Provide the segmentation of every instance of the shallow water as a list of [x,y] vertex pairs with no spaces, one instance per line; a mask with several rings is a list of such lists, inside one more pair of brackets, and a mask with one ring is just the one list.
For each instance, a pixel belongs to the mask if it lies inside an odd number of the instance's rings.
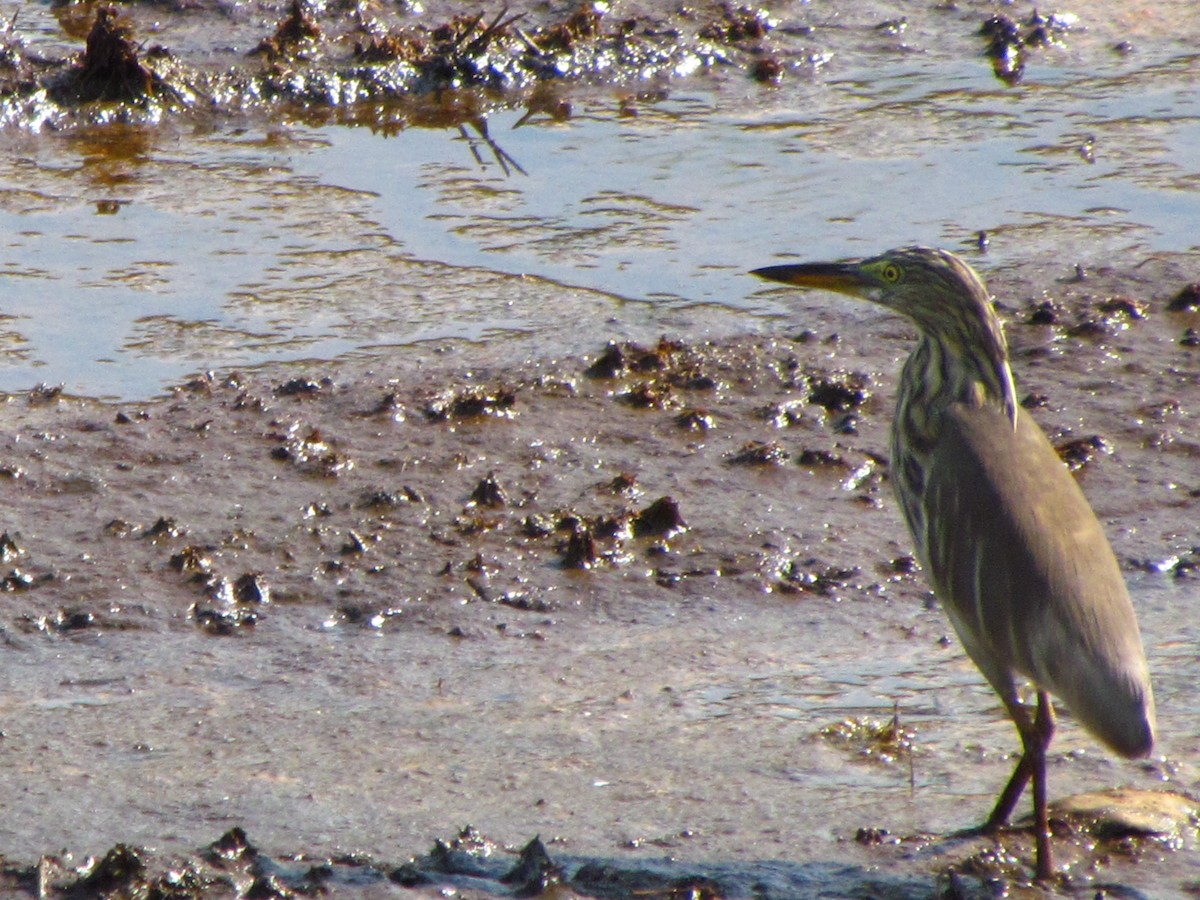
[[[894,39],[849,17],[799,38],[819,59],[770,88],[723,71],[650,89],[599,88],[571,93],[568,119],[477,99],[475,126],[408,128],[385,138],[379,129],[313,124],[306,110],[260,119],[207,117],[157,126],[115,126],[59,135],[6,133],[0,172],[6,317],[0,339],[0,390],[21,390],[43,381],[86,395],[128,399],[156,394],[194,371],[470,341],[507,358],[588,350],[607,336],[785,327],[795,314],[743,274],[788,253],[818,258],[865,254],[908,243],[940,244],[969,251],[983,270],[1039,263],[1062,270],[1197,247],[1200,120],[1193,98],[1198,57],[1167,22],[1095,18],[1031,57],[1025,81],[1011,88],[994,78],[975,30],[981,9],[952,15],[925,13]],[[1117,54],[1109,42],[1120,33],[1135,41],[1135,53]],[[980,229],[991,236],[986,256],[974,250]],[[832,12],[820,6],[802,15],[820,24]]]

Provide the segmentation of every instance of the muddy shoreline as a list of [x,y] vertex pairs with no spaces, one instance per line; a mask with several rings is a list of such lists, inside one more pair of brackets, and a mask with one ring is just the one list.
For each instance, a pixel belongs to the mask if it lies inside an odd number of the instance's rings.
[[14,16],[0,41],[0,121],[38,131],[120,122],[154,123],[177,116],[234,116],[283,110],[317,119],[332,115],[393,133],[410,126],[443,127],[476,121],[488,106],[513,102],[528,92],[532,112],[569,117],[570,103],[557,89],[568,84],[628,85],[632,95],[669,80],[720,67],[742,70],[763,83],[775,82],[788,70],[809,72],[819,59],[793,47],[787,60],[777,57],[766,40],[776,24],[766,10],[715,4],[685,10],[661,8],[655,3],[623,4],[618,14],[607,3],[466,9],[459,3],[337,4],[286,2],[156,4],[81,2]]
[[[1020,891],[1030,847],[1018,829],[1000,843],[951,841],[1003,775],[1012,735],[927,594],[888,492],[885,452],[894,371],[911,338],[905,325],[883,317],[863,334],[835,334],[814,321],[775,337],[611,345],[586,358],[471,367],[466,348],[417,365],[397,358],[284,367],[197,377],[163,400],[116,406],[40,390],[6,398],[3,640],[14,686],[5,699],[1,776],[18,824],[5,838],[4,890],[12,896],[105,889],[159,896],[289,896],[289,892],[457,889],[469,896],[554,890],[601,896],[739,895],[760,878],[765,896],[803,896],[814,884],[845,895],[926,896],[951,874],[968,897],[1001,881]],[[1079,471],[1130,577],[1148,591],[1185,589],[1197,561],[1192,546],[1199,496],[1191,425],[1200,365],[1181,335],[1198,313],[1168,308],[1187,286],[1183,261],[1155,259],[1070,282],[994,278],[1008,321],[1020,394]],[[1116,766],[1068,726],[1056,758],[1055,789],[1188,787],[1195,774],[1172,741],[1169,703],[1164,704],[1164,752],[1143,767]],[[1083,826],[1064,842],[1071,883],[1144,885],[1160,860],[1194,853],[1186,827],[1172,839],[1123,837],[1120,854]],[[1141,609],[1153,661],[1173,646],[1177,615]],[[915,749],[864,763],[890,713]],[[830,804],[826,827],[798,834],[790,804]],[[536,833],[551,860],[500,880]],[[904,798],[901,812],[861,807],[873,797]],[[853,724],[849,744],[822,735],[842,719]],[[1190,675],[1163,671],[1166,696]],[[949,711],[977,705],[975,724]],[[91,823],[65,813],[83,805]]]
[[1000,83],[1016,86],[1048,56],[1076,45],[1106,46],[1110,62],[1135,52],[1144,28],[1172,27],[1170,21],[1111,15],[1083,21],[1073,13],[1016,13],[1006,6],[983,2],[944,5],[898,17],[892,5],[868,3],[850,10],[831,4],[782,2],[759,7],[733,3],[666,4],[649,0],[465,8],[454,2],[399,3],[221,2],[149,3],[84,0],[16,11],[0,36],[0,124],[39,132],[118,123],[157,124],[173,118],[233,118],[283,112],[311,120],[366,125],[385,135],[411,127],[443,127],[480,122],[489,107],[527,103],[530,113],[564,120],[572,114],[568,88],[597,85],[624,92],[632,116],[638,102],[698,74],[722,72],[764,87],[810,78],[840,54],[900,58],[913,52],[950,51],[984,60]]

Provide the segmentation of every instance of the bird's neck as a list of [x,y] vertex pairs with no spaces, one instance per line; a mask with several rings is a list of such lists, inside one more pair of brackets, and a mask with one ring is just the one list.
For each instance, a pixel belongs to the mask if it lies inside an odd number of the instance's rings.
[[960,352],[963,343],[935,338],[923,333],[916,349],[905,362],[897,408],[897,426],[901,417],[910,437],[932,444],[936,438],[942,414],[953,403],[963,403],[978,407],[995,404],[1015,425],[1016,411],[1015,390],[1002,334],[997,327],[995,332],[984,336],[982,341],[977,334],[974,352]]

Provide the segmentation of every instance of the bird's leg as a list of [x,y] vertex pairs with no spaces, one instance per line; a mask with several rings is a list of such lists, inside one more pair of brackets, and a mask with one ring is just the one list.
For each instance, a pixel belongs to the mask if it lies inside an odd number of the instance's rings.
[[[1047,804],[1046,777],[1046,753],[1055,729],[1054,712],[1049,696],[1045,691],[1039,691],[1035,728],[1040,742],[1037,746],[1032,770],[1035,835],[1037,858],[1037,880],[1050,880],[1052,873],[1052,862]],[[1029,755],[1028,747],[1025,756]]]
[[985,832],[995,832],[1006,824],[1031,777],[1035,778],[1035,792],[1039,766],[1044,790],[1044,769],[1045,753],[1053,735],[1055,726],[1053,708],[1048,695],[1043,691],[1039,691],[1036,716],[1031,718],[1028,709],[1014,696],[1010,698],[1002,697],[1008,712],[1018,731],[1023,745],[1023,754],[994,808],[981,830]]
[[1023,754],[988,819],[980,830],[994,833],[1007,823],[1027,783],[1032,779],[1033,783],[1034,826],[1037,857],[1037,879],[1048,880],[1052,873],[1052,864],[1046,796],[1046,752],[1055,729],[1054,712],[1049,696],[1045,691],[1039,691],[1036,716],[1031,718],[1028,709],[1014,697],[1005,699],[1005,704],[1022,740]]
[[1030,778],[1032,765],[1032,761],[1027,753],[1023,753],[1009,781],[1000,796],[992,812],[982,827],[982,831],[988,833],[994,833],[1007,824],[1013,810]]
[[1037,722],[1030,717],[1027,709],[1016,696],[1015,692],[1010,696],[1002,695],[1002,699],[1012,720],[1018,731],[1023,745],[1023,753],[1008,782],[1001,793],[993,810],[981,829],[984,833],[994,833],[1007,824],[1012,813],[1031,776],[1034,762],[1030,749],[1037,741],[1036,736]]

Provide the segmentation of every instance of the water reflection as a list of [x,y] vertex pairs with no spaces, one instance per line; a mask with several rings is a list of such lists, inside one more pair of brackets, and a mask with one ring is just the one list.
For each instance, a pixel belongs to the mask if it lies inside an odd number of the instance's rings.
[[976,254],[981,229],[991,236],[983,268],[1061,257],[1064,265],[1192,248],[1199,209],[1196,158],[1180,149],[1200,143],[1200,120],[1189,100],[1188,59],[1151,56],[1106,73],[1041,65],[1019,90],[1004,89],[976,58],[902,55],[860,71],[834,66],[825,81],[795,82],[775,91],[717,82],[683,87],[675,96],[541,91],[520,109],[496,108],[479,95],[457,94],[406,108],[366,107],[225,128],[115,126],[40,138],[9,134],[0,168],[0,224],[5,228],[5,326],[0,332],[0,389],[20,390],[42,380],[85,393],[131,398],[155,393],[193,371],[455,340],[481,342],[491,354],[583,352],[605,337],[652,336],[680,325],[707,333],[753,329],[756,317],[790,315],[771,292],[746,281],[744,268],[790,253],[830,258],[913,242],[958,246]]

